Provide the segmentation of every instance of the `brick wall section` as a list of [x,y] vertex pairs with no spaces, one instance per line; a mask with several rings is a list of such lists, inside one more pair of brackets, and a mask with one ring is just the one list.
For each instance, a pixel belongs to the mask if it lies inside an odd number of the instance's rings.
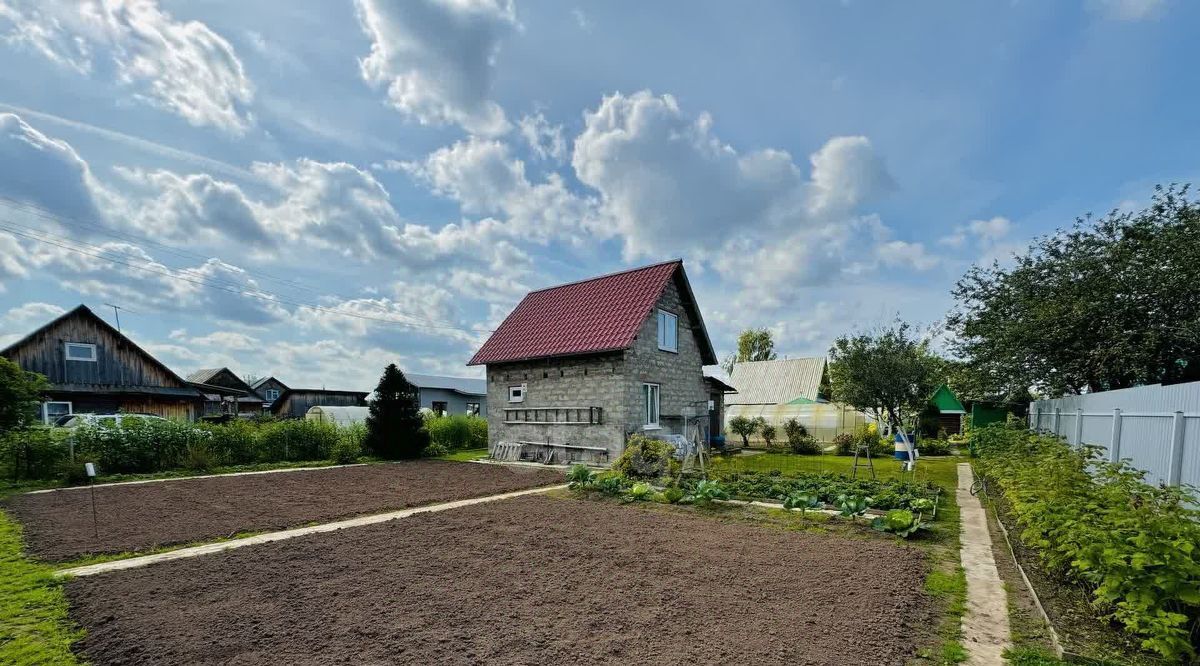
[[[669,282],[655,307],[644,322],[634,344],[626,353],[626,363],[628,367],[627,402],[634,407],[630,410],[633,417],[627,424],[627,431],[640,430],[643,425],[643,383],[656,383],[660,385],[660,433],[682,433],[684,406],[692,406],[696,415],[705,414],[709,394],[703,378],[701,354],[697,338],[693,331],[694,324],[681,301],[677,278]],[[678,316],[678,354],[658,349],[657,309],[662,309]]]
[[[701,355],[698,342],[692,328],[694,324],[681,302],[677,279],[669,282],[655,307],[646,318],[632,347],[624,351],[606,354],[487,365],[489,442],[490,449],[500,442],[546,442],[607,448],[609,462],[620,456],[628,433],[641,431],[644,424],[643,383],[660,384],[660,433],[682,432],[682,415],[685,405],[692,405],[703,415],[709,395],[703,379]],[[599,425],[513,424],[505,422],[505,407],[541,408],[594,406],[603,408],[603,422]],[[657,311],[659,307],[678,316],[678,353],[659,350],[657,340]],[[526,383],[525,401],[521,403],[508,403],[508,388]]]
[[[624,357],[622,351],[607,354],[488,365],[487,370],[487,391],[489,434],[489,447],[493,449],[497,442],[546,442],[608,448],[611,460],[619,455],[623,443],[626,414]],[[601,425],[505,424],[505,408],[534,408],[575,407],[600,407],[604,410]],[[508,387],[526,383],[525,401],[521,403],[508,403]]]

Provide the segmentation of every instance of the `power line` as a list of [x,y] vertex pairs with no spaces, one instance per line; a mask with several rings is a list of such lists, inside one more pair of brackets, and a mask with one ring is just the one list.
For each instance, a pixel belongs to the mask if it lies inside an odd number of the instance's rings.
[[67,244],[72,241],[43,232],[41,237],[23,231],[16,223],[0,218],[0,228],[19,237],[55,246],[68,251],[102,260],[196,285],[216,289],[241,296],[338,315],[383,323],[396,324],[418,329],[429,329],[452,330],[469,333],[484,333],[493,331],[480,329],[471,329],[445,324],[422,324],[394,319],[387,319],[283,298],[260,290],[256,291],[238,287],[225,287],[221,283],[202,278],[194,278],[167,270],[161,270],[152,266],[137,264],[101,253],[90,252]]

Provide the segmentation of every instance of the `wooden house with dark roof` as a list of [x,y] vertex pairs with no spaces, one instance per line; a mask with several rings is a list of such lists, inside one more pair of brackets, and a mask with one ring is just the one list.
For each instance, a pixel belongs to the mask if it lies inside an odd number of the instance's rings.
[[197,370],[187,376],[186,380],[200,391],[204,397],[201,416],[205,418],[232,417],[236,416],[244,418],[261,415],[270,407],[262,396],[230,369],[223,367]]
[[0,351],[0,355],[14,362],[25,370],[44,374],[52,385],[41,407],[41,419],[50,424],[67,414],[82,413],[108,414],[119,413],[142,413],[180,420],[193,420],[198,414],[201,396],[197,388],[179,376],[85,306],[81,305],[37,329],[25,337]]
[[712,436],[712,382],[706,381],[702,368],[718,362],[681,260],[675,260],[528,293],[478,351],[468,365],[486,365],[490,455],[503,459],[520,458],[554,462],[611,462],[620,455],[630,434],[637,432],[655,436],[680,434],[690,440]]

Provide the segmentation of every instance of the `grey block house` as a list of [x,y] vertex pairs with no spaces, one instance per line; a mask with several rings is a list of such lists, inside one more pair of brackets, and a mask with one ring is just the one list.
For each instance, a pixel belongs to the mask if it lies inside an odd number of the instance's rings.
[[470,361],[469,365],[486,365],[489,447],[493,458],[567,462],[609,463],[619,456],[629,435],[638,431],[650,435],[680,434],[703,440],[713,434],[711,390],[702,368],[718,362],[680,259],[528,293]]
[[470,415],[487,416],[487,397],[486,381],[482,379],[454,377],[406,373],[405,378],[418,388],[420,408],[446,415]]

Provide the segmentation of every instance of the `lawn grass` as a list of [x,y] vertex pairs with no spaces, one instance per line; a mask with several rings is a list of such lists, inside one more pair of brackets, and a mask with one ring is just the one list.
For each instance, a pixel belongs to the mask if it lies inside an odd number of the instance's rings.
[[445,455],[436,457],[435,459],[461,462],[465,462],[485,458],[488,456],[488,448],[478,448],[476,449],[467,449],[451,452]]
[[0,663],[18,665],[78,664],[70,648],[71,644],[82,636],[82,631],[75,627],[68,617],[68,605],[62,589],[62,579],[56,577],[52,566],[33,562],[23,557],[19,526],[0,511]]

